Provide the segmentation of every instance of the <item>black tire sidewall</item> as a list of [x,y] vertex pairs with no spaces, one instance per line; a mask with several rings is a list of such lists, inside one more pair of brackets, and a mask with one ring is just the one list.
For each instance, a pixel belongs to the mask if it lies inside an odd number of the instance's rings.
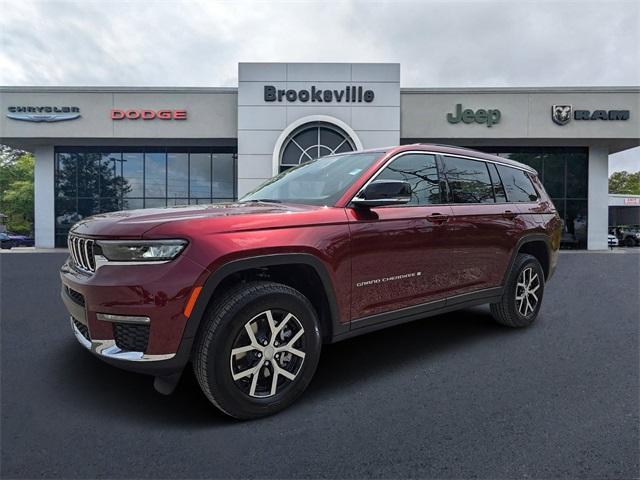
[[[314,375],[319,359],[321,347],[321,338],[316,314],[310,303],[298,292],[292,289],[291,293],[280,292],[276,293],[263,292],[257,295],[249,294],[247,300],[240,302],[233,308],[226,312],[218,325],[216,333],[208,346],[209,351],[207,368],[209,387],[215,394],[216,400],[226,412],[237,418],[254,418],[269,415],[287,407],[305,390]],[[280,309],[290,312],[296,316],[305,330],[304,338],[305,359],[295,380],[274,396],[262,399],[250,397],[239,389],[231,376],[230,363],[231,350],[238,335],[251,318],[268,309]]]

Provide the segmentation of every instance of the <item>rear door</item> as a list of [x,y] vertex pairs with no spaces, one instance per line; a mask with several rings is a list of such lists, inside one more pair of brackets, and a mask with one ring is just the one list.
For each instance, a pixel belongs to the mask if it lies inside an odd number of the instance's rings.
[[513,249],[525,226],[520,218],[517,206],[507,203],[504,189],[494,164],[470,158],[444,155],[442,158],[444,175],[447,181],[453,216],[447,225],[451,251],[450,286],[450,295],[454,296],[494,287],[501,285]]
[[390,179],[408,181],[412,188],[412,199],[409,204],[365,209],[347,208],[352,246],[352,319],[357,319],[444,298],[446,293],[446,277],[449,266],[448,243],[446,226],[451,214],[451,208],[443,202],[435,154],[407,152],[395,157],[374,179]]

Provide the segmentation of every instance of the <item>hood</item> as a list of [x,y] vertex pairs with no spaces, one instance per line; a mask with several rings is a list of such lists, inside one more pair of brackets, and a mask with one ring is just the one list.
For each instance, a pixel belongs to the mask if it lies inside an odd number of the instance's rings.
[[311,206],[284,204],[265,202],[248,202],[244,203],[228,203],[181,206],[123,211],[95,215],[82,220],[71,227],[71,232],[81,235],[101,237],[134,238],[140,238],[148,231],[161,225],[171,222],[183,222],[196,220],[203,221],[210,219],[243,216],[256,216],[307,211],[319,208]]

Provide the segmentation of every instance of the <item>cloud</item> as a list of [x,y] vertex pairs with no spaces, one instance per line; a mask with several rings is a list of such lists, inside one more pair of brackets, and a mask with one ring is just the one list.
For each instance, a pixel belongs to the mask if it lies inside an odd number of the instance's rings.
[[450,1],[335,2],[153,1],[62,1],[4,0],[0,20],[0,85],[86,85],[235,86],[238,61],[288,61],[401,62],[403,86],[445,87],[450,86],[527,86],[640,85],[640,3],[633,1],[528,2]]

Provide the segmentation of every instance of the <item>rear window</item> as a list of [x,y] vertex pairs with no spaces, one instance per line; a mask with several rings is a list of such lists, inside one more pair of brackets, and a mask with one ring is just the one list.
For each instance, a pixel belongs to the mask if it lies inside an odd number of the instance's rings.
[[494,203],[493,185],[485,162],[455,157],[446,156],[444,159],[444,171],[452,196],[453,203]]
[[537,200],[538,197],[531,181],[526,172],[522,170],[501,165],[497,165],[497,169],[499,173],[506,192],[507,202],[531,202]]

